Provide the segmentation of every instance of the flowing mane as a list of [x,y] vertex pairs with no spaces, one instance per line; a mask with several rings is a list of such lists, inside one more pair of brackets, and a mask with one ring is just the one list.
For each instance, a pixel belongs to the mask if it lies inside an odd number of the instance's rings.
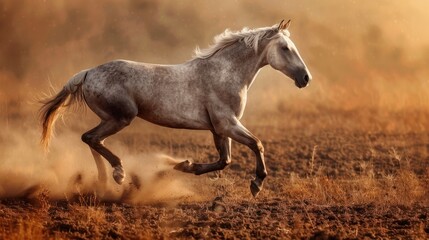
[[[278,25],[273,25],[275,26],[252,29],[244,28],[242,30],[233,32],[227,29],[222,33],[214,37],[214,43],[206,49],[201,49],[197,46],[194,53],[194,58],[204,59],[208,58],[212,56],[217,52],[235,43],[240,41],[244,42],[247,47],[252,48],[257,52],[259,43],[260,40],[264,38],[277,31]],[[287,30],[282,30],[286,35],[288,35]]]

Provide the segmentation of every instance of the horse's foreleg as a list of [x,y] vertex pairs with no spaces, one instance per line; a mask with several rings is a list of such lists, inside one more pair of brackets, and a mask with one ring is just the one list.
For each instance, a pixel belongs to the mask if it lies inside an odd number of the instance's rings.
[[110,121],[103,121],[95,128],[87,132],[82,135],[82,140],[90,146],[94,150],[98,153],[102,155],[111,165],[114,168],[113,175],[114,180],[119,184],[123,182],[125,177],[125,173],[122,166],[121,160],[108,149],[103,145],[103,140],[108,137],[116,133],[122,129],[129,124],[132,120],[126,121],[108,120]]
[[199,175],[210,172],[224,169],[231,161],[231,138],[221,136],[213,132],[214,142],[217,150],[219,154],[219,159],[217,162],[205,164],[196,163],[192,163],[187,160],[176,165],[173,169],[179,170],[184,172],[193,173]]
[[261,141],[248,130],[236,119],[232,119],[227,122],[221,121],[218,122],[223,124],[218,124],[215,128],[216,132],[224,136],[227,136],[238,142],[247,146],[255,153],[256,159],[256,175],[255,179],[251,181],[250,190],[255,198],[262,189],[263,181],[267,175],[267,172],[264,159],[264,149]]

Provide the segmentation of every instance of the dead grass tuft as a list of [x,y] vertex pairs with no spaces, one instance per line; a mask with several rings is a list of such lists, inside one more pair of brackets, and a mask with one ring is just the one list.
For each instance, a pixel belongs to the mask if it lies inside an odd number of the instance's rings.
[[20,218],[16,221],[16,225],[12,231],[7,233],[1,231],[0,236],[1,239],[8,240],[22,239],[22,240],[45,239],[47,238],[47,233],[46,235],[45,229],[42,222],[37,220],[36,218]]
[[397,173],[387,175],[380,177],[375,177],[373,169],[365,164],[362,164],[363,173],[351,179],[334,179],[318,174],[318,175],[302,178],[295,174],[291,174],[287,183],[283,185],[282,191],[289,197],[294,200],[311,202],[316,204],[331,205],[371,204],[385,205],[385,204],[410,206],[416,203],[427,203],[427,197],[428,193],[424,180],[420,178],[413,172],[407,169],[400,169]]

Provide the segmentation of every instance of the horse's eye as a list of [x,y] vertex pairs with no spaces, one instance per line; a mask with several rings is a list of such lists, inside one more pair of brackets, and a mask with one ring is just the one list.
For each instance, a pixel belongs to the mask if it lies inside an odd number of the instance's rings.
[[285,51],[289,51],[290,49],[289,50],[288,46],[282,46],[282,50]]

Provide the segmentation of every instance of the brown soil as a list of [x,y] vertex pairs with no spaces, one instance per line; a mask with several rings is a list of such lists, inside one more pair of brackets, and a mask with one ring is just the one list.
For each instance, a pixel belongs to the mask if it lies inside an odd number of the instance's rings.
[[[216,239],[286,239],[290,238],[321,239],[405,238],[424,239],[429,237],[428,177],[429,173],[428,135],[425,129],[414,127],[413,118],[428,119],[425,114],[394,113],[383,116],[370,114],[355,114],[332,111],[328,114],[298,113],[277,114],[267,121],[253,123],[250,118],[246,123],[264,142],[269,176],[260,195],[255,200],[248,189],[254,170],[253,154],[243,146],[233,143],[233,162],[215,182],[206,175],[190,177],[204,197],[197,200],[193,197],[154,201],[132,205],[127,199],[112,202],[99,199],[91,194],[77,194],[65,200],[49,200],[49,192],[42,189],[31,190],[27,197],[0,200],[0,238],[9,239],[21,238],[126,239],[169,239],[173,238]],[[187,155],[199,162],[215,161],[216,155],[209,133],[180,130],[163,130],[153,127],[144,132],[138,133],[134,130],[142,128],[141,123],[136,123],[136,127],[127,130],[115,138],[130,147],[132,153],[154,150],[168,150],[170,155],[179,156]],[[288,119],[287,123],[279,125],[284,119]],[[371,118],[379,118],[375,123]]]
[[[429,207],[420,205],[406,206],[377,206],[373,204],[363,204],[344,206],[319,205],[296,201],[292,202],[282,198],[273,198],[262,201],[243,200],[232,203],[224,203],[220,201],[180,204],[174,207],[155,205],[136,206],[120,203],[103,203],[96,206],[78,206],[65,201],[54,202],[48,209],[43,210],[26,201],[13,200],[3,201],[0,206],[2,215],[2,237],[12,239],[16,237],[57,237],[79,239],[109,238],[144,239],[152,238],[159,239],[163,238],[228,239],[234,238],[243,239],[249,238],[256,239],[285,239],[289,238],[330,239],[397,238],[427,238],[429,233],[428,215]],[[7,235],[6,232],[13,232],[13,235]]]

